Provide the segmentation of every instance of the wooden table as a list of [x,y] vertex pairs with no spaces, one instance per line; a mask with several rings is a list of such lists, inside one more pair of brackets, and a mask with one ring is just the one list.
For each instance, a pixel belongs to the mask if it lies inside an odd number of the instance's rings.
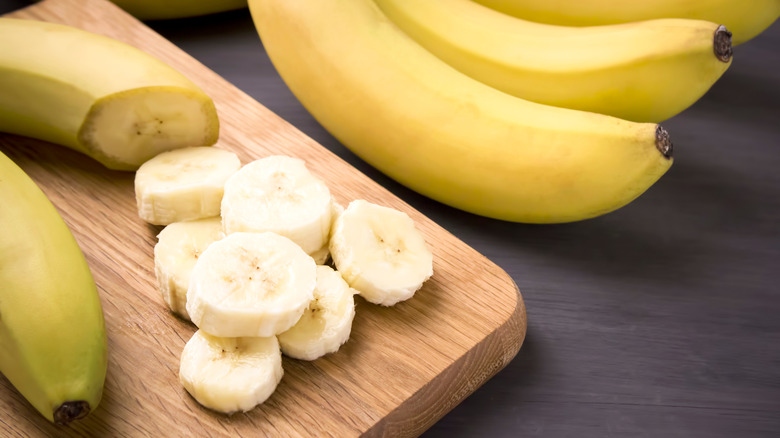
[[[517,358],[425,433],[426,437],[604,436],[725,437],[780,437],[780,22],[756,39],[735,48],[734,64],[713,89],[690,109],[665,123],[675,143],[675,165],[656,185],[629,206],[605,216],[580,223],[546,226],[512,224],[481,218],[446,207],[399,186],[358,159],[320,127],[288,91],[267,58],[246,10],[202,18],[152,23],[151,27],[257,100],[505,269],[519,286],[527,307],[529,332]],[[19,0],[0,0],[0,14],[28,4]]]

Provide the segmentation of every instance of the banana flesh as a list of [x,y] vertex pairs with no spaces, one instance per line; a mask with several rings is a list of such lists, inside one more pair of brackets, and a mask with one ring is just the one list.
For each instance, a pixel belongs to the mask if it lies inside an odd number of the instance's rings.
[[506,15],[468,0],[375,0],[381,9],[403,30],[431,52],[463,73],[500,90],[521,98],[549,105],[599,113],[639,122],[659,122],[678,114],[699,99],[729,67],[731,60],[730,32],[716,24],[700,20],[664,19],[617,25],[589,27],[569,27],[539,24]]
[[349,339],[353,320],[355,314],[354,291],[346,282],[339,273],[328,266],[317,266],[317,281],[312,300],[302,316],[293,327],[277,336],[283,354],[293,358],[310,361],[336,351]]
[[200,88],[173,68],[142,51],[116,40],[68,26],[31,20],[0,18],[0,131],[31,137],[66,146],[90,156],[110,169],[135,170],[144,162],[164,151],[189,146],[206,146],[214,144],[218,138],[219,124],[214,103]]
[[632,22],[664,18],[685,18],[701,20],[724,24],[734,35],[734,44],[741,44],[757,36],[780,17],[780,3],[776,0],[747,0],[743,1],[723,0],[702,0],[690,1],[668,0],[623,1],[603,0],[550,0],[541,2],[536,0],[473,0],[476,2],[510,15],[530,21],[568,26],[592,26]]
[[324,127],[361,158],[395,180],[428,197],[472,213],[509,221],[545,223],[568,222],[599,216],[628,204],[655,183],[672,165],[672,149],[667,132],[653,123],[634,123],[612,117],[537,104],[510,96],[460,73],[420,46],[388,19],[372,0],[301,0],[295,1],[249,0],[249,5],[255,25],[273,64],[294,94]]
[[276,337],[253,337],[223,338],[212,336],[199,329],[185,345],[180,360],[179,379],[187,391],[202,405],[213,410],[224,413],[245,412],[264,402],[275,390],[283,375],[280,347]]
[[316,265],[313,259],[291,240],[271,232],[259,233],[237,232],[209,245],[199,258],[192,269],[187,297],[186,309],[193,323],[202,330],[214,336],[227,337],[269,337],[285,331],[295,324],[313,298],[313,293],[316,283]]
[[187,320],[191,320],[186,309],[187,297],[192,269],[200,256],[210,244],[225,237],[219,216],[205,219],[173,223],[165,227],[158,235],[158,241],[154,248],[154,254],[155,272],[158,286],[164,301],[172,312]]
[[277,155],[256,160],[246,165],[237,172],[226,182],[221,207],[224,228],[226,233],[241,232],[273,232],[289,238],[297,244],[308,254],[314,254],[327,246],[332,212],[332,201],[329,189],[325,183],[311,174],[302,160],[290,157]]
[[176,222],[206,218],[220,215],[225,182],[241,168],[240,160],[233,152],[213,147],[191,147],[164,152],[142,164],[137,171],[134,182],[137,204],[140,218],[151,224],[166,225]]
[[65,424],[85,416],[96,409],[101,399],[107,364],[107,343],[102,309],[97,289],[83,254],[67,226],[44,194],[29,177],[6,156],[0,153],[0,271],[0,370],[25,398],[47,419],[56,423]]
[[[282,377],[281,355],[311,361],[337,351],[350,339],[355,311],[354,294],[362,294],[368,301],[388,306],[410,298],[433,275],[432,254],[409,216],[397,210],[356,199],[346,209],[332,197],[324,182],[312,176],[301,159],[283,156],[271,156],[251,162],[227,179],[220,216],[168,224],[159,234],[154,250],[155,272],[162,298],[173,312],[197,325],[198,330],[185,346],[180,359],[179,381],[202,406],[225,413],[249,410],[269,398]],[[206,159],[195,148],[175,151],[151,167],[154,176],[146,186],[157,193],[171,179],[180,180],[194,159],[195,182],[225,177],[220,166],[199,166],[215,159]],[[201,199],[196,196],[180,196],[180,202],[170,202],[173,211],[190,211]],[[308,237],[297,242],[276,232],[293,230],[292,235]],[[323,265],[330,257],[339,270]],[[323,245],[308,255],[301,243],[312,248]],[[236,231],[243,226],[252,231]],[[214,154],[215,148],[202,148]],[[270,227],[268,217],[275,221]]]
[[390,306],[412,297],[433,274],[433,257],[422,236],[409,216],[397,210],[373,204],[363,200],[354,200],[345,210],[334,223],[330,246],[330,250],[335,266],[350,286],[358,291],[361,296],[371,303]]

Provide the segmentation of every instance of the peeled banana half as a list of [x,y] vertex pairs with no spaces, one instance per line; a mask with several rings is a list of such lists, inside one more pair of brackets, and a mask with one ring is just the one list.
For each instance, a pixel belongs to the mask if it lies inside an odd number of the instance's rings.
[[478,80],[515,96],[544,104],[605,114],[640,122],[660,122],[678,114],[698,100],[730,66],[732,53],[730,32],[724,27],[707,21],[684,19],[660,19],[626,24],[584,27],[570,27],[541,24],[513,17],[467,0],[375,0],[381,9],[403,30],[431,52],[460,71]]
[[654,184],[672,164],[672,145],[667,132],[656,124],[631,122],[608,116],[542,105],[508,95],[459,72],[429,52],[393,23],[373,0],[249,0],[250,11],[262,41],[276,69],[294,94],[324,127],[361,158],[409,188],[448,205],[481,215],[509,221],[546,223],[575,221],[598,216],[626,205]]
[[101,399],[107,365],[107,343],[102,309],[97,289],[83,254],[67,226],[44,194],[30,178],[4,154],[0,153],[0,269],[0,370],[17,390],[47,419],[59,424],[65,424],[83,417],[96,409]]
[[173,68],[140,50],[116,40],[68,26],[31,20],[0,18],[0,131],[36,138],[69,147],[88,155],[111,169],[134,170],[146,161],[164,151],[190,146],[209,146],[217,141],[219,130],[218,118],[214,103],[200,88]]

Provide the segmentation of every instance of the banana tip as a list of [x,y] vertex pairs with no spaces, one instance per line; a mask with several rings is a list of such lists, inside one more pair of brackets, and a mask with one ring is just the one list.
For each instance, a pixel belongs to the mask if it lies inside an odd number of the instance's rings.
[[673,144],[671,140],[670,136],[667,130],[660,125],[658,125],[656,129],[656,146],[663,156],[668,159],[672,158],[673,154]]
[[86,417],[90,411],[90,404],[86,401],[66,401],[60,405],[54,410],[53,417],[55,423],[61,425],[66,425],[71,422]]
[[714,36],[714,53],[719,60],[723,62],[729,62],[733,54],[732,43],[732,33],[726,29],[725,25],[720,25],[716,30]]

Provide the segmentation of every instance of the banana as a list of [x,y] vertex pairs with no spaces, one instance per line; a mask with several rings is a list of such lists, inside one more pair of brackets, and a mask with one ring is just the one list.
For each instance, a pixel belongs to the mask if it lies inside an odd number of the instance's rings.
[[107,343],[102,309],[97,289],[83,254],[67,226],[45,195],[29,177],[5,155],[0,153],[0,297],[0,370],[25,398],[47,419],[59,424],[65,424],[83,417],[96,409],[101,399],[107,364]]
[[247,0],[163,0],[110,0],[129,13],[142,20],[154,20],[183,18],[199,16],[245,8],[247,5]]
[[433,275],[432,254],[411,218],[401,211],[360,200],[355,200],[350,203],[334,224],[330,245],[331,256],[336,267],[348,284],[369,302],[386,306],[390,306],[410,298],[420,289],[425,281]]
[[702,20],[724,24],[734,35],[734,44],[741,44],[757,36],[772,24],[780,15],[780,0],[747,0],[743,1],[723,0],[702,0],[690,1],[668,0],[623,1],[605,0],[553,0],[540,2],[536,0],[473,0],[476,2],[512,16],[536,22],[568,26],[592,26],[632,22],[662,18],[685,18]]
[[313,259],[291,240],[271,232],[259,233],[236,232],[212,244],[200,255],[192,270],[187,297],[186,309],[193,323],[206,332],[215,336],[228,337],[264,337],[273,336],[290,328],[297,322],[312,299],[316,281],[316,266]]
[[250,11],[262,41],[276,69],[299,100],[325,128],[361,158],[395,180],[428,197],[472,213],[509,221],[548,223],[580,220],[604,214],[626,205],[654,184],[672,165],[672,144],[666,131],[656,124],[634,123],[603,115],[541,105],[510,96],[460,73],[421,47],[389,20],[372,0],[249,0]]
[[140,166],[136,173],[134,183],[138,210],[140,218],[149,223],[157,225],[166,225],[177,222],[219,216],[225,183],[235,173],[240,169],[241,163],[237,155],[229,151],[213,147],[189,147],[161,153]]
[[282,360],[279,344],[276,337],[251,337],[223,338],[210,335],[199,329],[185,345],[180,360],[179,379],[184,387],[198,403],[213,410],[228,414],[241,411],[245,412],[266,401],[275,390],[283,375]]
[[0,131],[31,137],[66,146],[86,154],[111,169],[135,170],[143,163],[163,151],[189,146],[209,146],[217,141],[219,130],[218,116],[213,101],[197,86],[179,72],[148,54],[122,42],[68,26],[31,20],[0,18]]
[[187,296],[192,270],[199,257],[211,243],[224,238],[221,221],[219,217],[173,223],[165,227],[158,235],[158,241],[154,248],[154,263],[157,282],[164,301],[173,312],[186,320],[191,320],[186,309]]
[[224,196],[221,207],[224,228],[226,233],[241,232],[261,232],[270,231],[289,238],[299,245],[308,254],[314,254],[327,245],[332,213],[330,192],[325,183],[311,174],[301,159],[277,155],[256,160],[246,165],[229,179],[225,185]]
[[722,26],[701,20],[668,19],[607,26],[585,27],[569,27],[540,24],[511,17],[468,0],[375,0],[381,9],[402,29],[435,55],[467,75],[517,97],[554,106],[590,111],[641,122],[659,122],[680,113],[703,96],[730,65],[732,52],[729,32]]
[[329,353],[336,352],[349,338],[355,313],[354,292],[345,281],[339,273],[328,266],[317,266],[316,277],[317,281],[312,300],[302,316],[293,327],[277,336],[283,354],[293,358],[312,361]]

